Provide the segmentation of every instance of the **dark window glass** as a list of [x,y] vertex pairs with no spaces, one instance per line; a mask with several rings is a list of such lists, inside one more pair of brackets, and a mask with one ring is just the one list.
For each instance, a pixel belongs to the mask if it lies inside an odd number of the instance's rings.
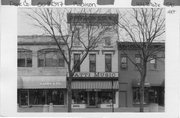
[[27,67],[32,67],[32,59],[31,58],[27,58]]
[[121,55],[121,69],[127,69],[128,65],[127,64],[127,55]]
[[87,91],[82,91],[84,90],[80,91],[82,90],[73,90],[72,95],[72,104],[87,104]]
[[112,55],[110,54],[105,54],[105,72],[111,72],[112,70]]
[[80,72],[80,54],[74,54],[74,61],[75,69],[74,67],[75,72]]
[[90,62],[89,63],[90,68],[90,72],[96,72],[96,54],[90,54],[89,57]]
[[29,104],[32,105],[41,105],[53,103],[53,105],[64,105],[64,91],[56,89],[49,90],[45,89],[43,90],[29,90]]
[[112,104],[112,101],[115,105],[115,92],[109,91],[104,92],[106,91],[101,91],[103,92],[98,92],[98,102],[101,104]]
[[64,59],[62,55],[59,51],[53,50],[42,50],[44,51],[39,51],[38,54],[38,67],[64,67],[65,65]]
[[18,67],[25,67],[25,59],[18,59]]
[[18,53],[18,63],[17,61],[18,67],[32,67],[32,51],[24,50],[19,50]]
[[137,70],[137,66],[140,67],[141,63],[141,55],[140,54],[136,54],[135,57],[135,61],[136,65],[135,67]]

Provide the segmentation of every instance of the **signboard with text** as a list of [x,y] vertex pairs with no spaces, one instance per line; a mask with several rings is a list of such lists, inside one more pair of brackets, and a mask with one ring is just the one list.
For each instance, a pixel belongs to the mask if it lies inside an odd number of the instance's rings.
[[118,77],[118,72],[75,72],[74,76],[72,77],[94,77],[98,78],[99,77],[104,78],[102,77],[107,78],[109,77],[110,78],[114,77]]

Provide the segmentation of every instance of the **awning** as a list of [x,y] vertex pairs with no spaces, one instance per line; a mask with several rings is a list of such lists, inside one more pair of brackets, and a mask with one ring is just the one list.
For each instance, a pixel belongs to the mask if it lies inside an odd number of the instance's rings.
[[[72,84],[72,89],[112,89],[112,81],[73,81]],[[114,81],[113,84],[113,89],[118,89],[118,81]]]
[[[140,82],[138,80],[134,79],[132,82],[132,87],[140,87]],[[144,86],[146,87],[150,87],[150,83],[146,81],[145,80]]]
[[[23,85],[22,88],[25,89],[36,89],[51,88],[66,88],[66,76],[23,76],[22,78],[21,76],[23,84],[21,85]],[[20,86],[19,84],[18,86]]]
[[18,89],[23,88],[23,82],[22,78],[18,76],[17,80],[18,78],[17,83],[17,87]]

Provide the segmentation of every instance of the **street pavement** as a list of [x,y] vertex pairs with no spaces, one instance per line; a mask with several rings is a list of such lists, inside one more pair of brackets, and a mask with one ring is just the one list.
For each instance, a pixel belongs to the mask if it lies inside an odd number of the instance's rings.
[[[79,109],[75,108],[77,109],[72,109],[72,112],[112,112],[112,108],[91,108]],[[41,106],[35,106],[31,107],[18,107],[18,110],[16,111],[21,112],[43,112],[43,107]],[[114,108],[114,112],[139,112],[139,107],[122,107],[120,108]],[[53,108],[53,112],[67,112],[67,108],[62,106],[54,106]],[[163,112],[165,111],[164,108],[165,107],[159,106],[158,108],[158,112]],[[144,110],[144,112],[149,112],[149,107],[145,107]]]

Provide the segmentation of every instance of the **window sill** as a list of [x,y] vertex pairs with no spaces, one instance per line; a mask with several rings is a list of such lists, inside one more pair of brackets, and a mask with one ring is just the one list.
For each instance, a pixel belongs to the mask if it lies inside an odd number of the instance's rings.
[[73,45],[73,48],[82,48],[82,46],[80,45]]
[[103,46],[103,48],[113,48],[113,46],[109,45],[111,46]]

